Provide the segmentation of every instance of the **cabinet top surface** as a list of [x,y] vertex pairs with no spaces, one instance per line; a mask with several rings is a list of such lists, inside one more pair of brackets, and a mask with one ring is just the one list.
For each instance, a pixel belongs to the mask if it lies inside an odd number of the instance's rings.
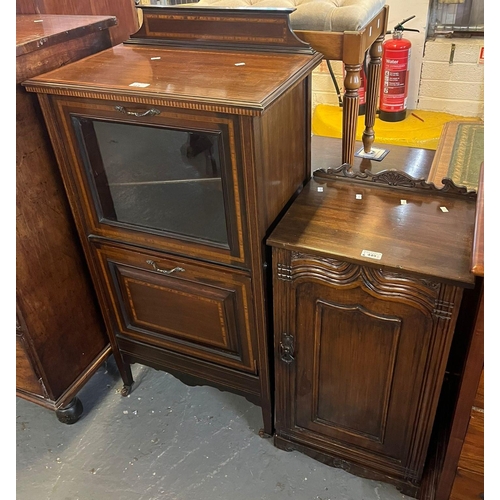
[[68,91],[100,92],[131,95],[140,98],[158,98],[188,100],[209,103],[223,103],[252,108],[263,109],[285,90],[310,72],[321,61],[321,55],[288,54],[227,50],[190,49],[121,44],[81,60],[24,82],[36,86],[36,91],[64,93]]
[[389,187],[370,186],[344,181],[318,181],[312,178],[272,233],[267,243],[272,246],[356,263],[423,275],[454,284],[468,286],[474,284],[474,277],[471,271],[471,257],[473,242],[476,201],[469,199],[394,189]]
[[32,15],[16,15],[16,56],[20,56],[46,47],[52,44],[63,43],[76,37],[80,37],[95,31],[106,29],[117,24],[117,19],[113,16],[95,16],[73,15],[42,15],[34,14]]

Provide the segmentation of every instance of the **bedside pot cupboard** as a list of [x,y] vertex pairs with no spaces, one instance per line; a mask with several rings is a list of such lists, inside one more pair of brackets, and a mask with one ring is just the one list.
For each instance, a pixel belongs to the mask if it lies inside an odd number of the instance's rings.
[[123,394],[127,395],[133,382],[129,363],[139,362],[171,372],[192,383],[207,383],[242,394],[262,407],[265,435],[274,431],[268,353],[268,309],[265,240],[273,224],[308,179],[310,170],[310,75],[322,57],[290,32],[288,21],[289,10],[206,9],[195,19],[183,8],[144,7],[144,26],[126,42],[85,60],[25,82],[26,89],[38,94],[106,321],[109,337],[124,383]]
[[474,228],[475,200],[467,196],[446,196],[435,191],[392,187],[400,182],[408,186],[409,178],[389,170],[391,186],[383,184],[384,174],[374,178],[381,183],[344,178],[318,170],[277,225],[267,242],[272,247],[276,388],[275,445],[286,450],[298,450],[326,463],[362,476],[392,483],[405,493],[417,498],[446,365],[464,289],[475,286],[470,264]]

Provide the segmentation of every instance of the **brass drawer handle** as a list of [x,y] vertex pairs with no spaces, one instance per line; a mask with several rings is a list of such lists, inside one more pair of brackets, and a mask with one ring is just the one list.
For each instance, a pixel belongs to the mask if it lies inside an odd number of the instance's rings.
[[155,261],[151,260],[147,260],[146,263],[152,265],[152,266],[154,270],[163,274],[169,275],[175,272],[183,272],[186,270],[180,267],[176,267],[170,270],[165,270],[158,267]]
[[142,113],[127,110],[127,109],[121,106],[115,106],[115,109],[120,112],[129,115],[137,117],[142,117],[150,115],[156,115],[161,114],[159,110],[155,108],[152,108]]

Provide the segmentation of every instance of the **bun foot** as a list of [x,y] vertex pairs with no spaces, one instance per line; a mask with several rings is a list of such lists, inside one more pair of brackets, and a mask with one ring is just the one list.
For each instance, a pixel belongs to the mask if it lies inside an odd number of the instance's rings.
[[64,407],[60,408],[55,411],[57,419],[62,423],[67,424],[72,424],[78,421],[81,416],[83,412],[83,406],[80,400],[76,397],[71,400],[69,404]]

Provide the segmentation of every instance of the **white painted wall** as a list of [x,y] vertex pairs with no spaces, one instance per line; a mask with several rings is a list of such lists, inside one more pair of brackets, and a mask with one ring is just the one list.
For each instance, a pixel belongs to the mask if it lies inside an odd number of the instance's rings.
[[[461,38],[454,39],[440,38],[426,41],[426,34],[429,5],[429,0],[386,0],[389,10],[388,29],[392,29],[396,24],[413,15],[417,16],[406,23],[405,27],[421,30],[417,33],[405,31],[403,36],[413,44],[410,61],[410,82],[408,92],[408,109],[417,109],[446,112],[463,116],[476,116],[483,117],[484,109],[484,65],[477,63],[480,46],[484,45],[484,40],[476,38],[467,39]],[[338,105],[337,95],[325,62],[324,62],[313,72],[313,93],[312,100],[313,108],[318,104]],[[331,62],[339,86],[343,87],[342,66],[341,62]],[[449,65],[449,54],[452,42],[456,44],[454,63]]]

